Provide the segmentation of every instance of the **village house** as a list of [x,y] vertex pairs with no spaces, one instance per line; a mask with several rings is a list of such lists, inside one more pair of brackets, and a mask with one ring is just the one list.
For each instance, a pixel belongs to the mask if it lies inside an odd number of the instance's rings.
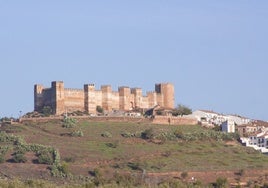
[[240,137],[241,141],[245,146],[254,148],[254,149],[262,152],[263,153],[268,153],[268,129],[266,129],[266,130],[260,133],[256,133],[251,135],[248,137]]
[[268,129],[268,122],[263,121],[259,120],[255,120],[253,121],[252,121],[246,124],[239,125],[237,126],[237,130],[240,136],[242,136],[246,137],[251,134],[254,133],[258,133],[262,132],[266,130],[267,127]]
[[225,115],[215,112],[207,110],[195,110],[191,116],[193,116],[197,119],[200,124],[205,125],[220,125],[227,120],[227,117]]
[[228,120],[226,121],[221,124],[221,128],[223,132],[231,133],[235,133],[235,122],[231,120]]
[[237,115],[228,115],[226,116],[228,120],[235,121],[233,122],[237,125],[247,124],[251,122],[251,118],[250,120],[249,118]]

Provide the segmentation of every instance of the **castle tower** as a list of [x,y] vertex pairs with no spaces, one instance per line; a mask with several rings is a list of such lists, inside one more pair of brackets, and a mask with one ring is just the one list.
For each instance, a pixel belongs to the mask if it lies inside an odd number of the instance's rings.
[[102,108],[106,111],[112,111],[112,89],[110,85],[103,85],[105,86],[101,86],[102,96]]
[[119,109],[122,110],[130,110],[132,106],[131,105],[130,96],[131,98],[131,92],[129,87],[128,87],[122,86],[124,87],[119,87]]
[[157,101],[157,93],[155,92],[147,92],[148,99],[148,103],[149,103],[148,105],[149,107],[153,107],[157,105],[158,104]]
[[65,110],[64,97],[65,99],[64,94],[64,83],[61,81],[57,82],[55,81],[51,83],[52,87],[52,109],[53,109],[55,114],[58,115],[62,114],[64,113],[66,109]]
[[41,111],[44,105],[43,100],[43,89],[44,89],[43,85],[36,84],[35,86],[34,84],[34,111]]
[[[158,97],[158,100],[161,100],[157,102],[161,105],[160,106],[166,107],[164,108],[174,108],[174,102],[175,104],[174,97],[174,85],[170,83],[160,83],[162,84],[157,84],[155,85],[155,89],[156,93],[160,94],[161,97],[162,95],[162,99]],[[162,102],[162,105],[161,104]]]
[[85,84],[84,87],[85,100],[84,103],[85,101],[84,107],[86,112],[91,113],[95,114],[96,112],[96,108],[95,91],[95,85],[93,84]]
[[135,95],[134,96],[134,101],[133,108],[142,108],[142,89],[140,88],[132,88],[131,90],[131,94]]

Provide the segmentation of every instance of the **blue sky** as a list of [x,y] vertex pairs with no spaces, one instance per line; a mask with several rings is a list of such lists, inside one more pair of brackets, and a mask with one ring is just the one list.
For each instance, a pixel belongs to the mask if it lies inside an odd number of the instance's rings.
[[33,110],[33,86],[38,82],[48,87],[53,80],[63,80],[68,88],[82,88],[84,83],[94,83],[99,87],[104,84],[111,84],[114,90],[123,85],[143,88],[144,92],[154,90],[154,84],[160,82],[172,82],[175,86],[175,92],[176,104],[184,104],[194,109],[205,109],[223,113],[238,114],[252,118],[268,120],[268,76],[267,72],[268,68],[268,36],[268,1],[264,0],[255,1],[249,0],[204,0],[200,1],[162,0],[139,0],[131,1],[125,0],[101,1],[71,0],[21,1],[12,1],[0,0],[0,60],[1,64],[0,81],[1,86],[0,99],[0,117],[7,116],[18,116],[20,110],[25,113]]

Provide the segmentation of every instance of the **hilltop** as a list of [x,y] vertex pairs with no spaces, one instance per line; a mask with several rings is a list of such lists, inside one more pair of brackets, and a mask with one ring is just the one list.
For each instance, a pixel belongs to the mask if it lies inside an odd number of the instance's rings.
[[[23,180],[32,179],[42,179],[58,183],[66,182],[77,183],[94,182],[98,184],[116,182],[126,182],[141,185],[141,183],[155,185],[171,181],[191,182],[191,176],[205,185],[216,181],[218,177],[227,178],[228,182],[239,182],[257,181],[261,176],[265,182],[264,174],[267,174],[268,160],[267,156],[261,154],[253,149],[242,146],[237,140],[237,135],[218,132],[210,129],[203,128],[197,125],[170,126],[164,125],[154,125],[149,123],[103,122],[97,122],[86,120],[76,120],[70,119],[64,122],[57,120],[41,123],[30,123],[2,126],[0,131],[5,131],[8,135],[2,133],[1,151],[4,153],[4,159],[0,165],[0,176],[3,178],[19,178]],[[55,164],[54,155],[50,155],[49,152],[43,155],[42,151],[58,151],[60,156],[60,161],[56,166],[57,173],[52,176]],[[21,152],[25,156],[25,163],[16,163],[13,155]],[[11,140],[4,142],[3,137],[7,140],[9,134]],[[3,152],[3,149],[8,146],[7,152]],[[44,159],[40,160],[42,154]],[[47,160],[48,157],[51,161]]]

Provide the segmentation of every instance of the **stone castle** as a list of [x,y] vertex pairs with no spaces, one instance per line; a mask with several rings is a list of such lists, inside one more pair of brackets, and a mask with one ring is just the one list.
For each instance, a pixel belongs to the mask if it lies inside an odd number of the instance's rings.
[[164,108],[174,108],[174,88],[173,84],[169,83],[165,83],[155,84],[155,91],[151,92],[147,92],[147,96],[143,96],[141,88],[131,88],[123,86],[118,88],[118,91],[112,91],[111,85],[103,85],[100,90],[96,90],[94,84],[86,84],[83,89],[74,89],[64,88],[64,83],[61,81],[55,81],[51,83],[51,88],[45,88],[41,85],[38,84],[34,86],[34,110],[41,112],[44,107],[47,106],[51,107],[55,115],[60,115],[66,112],[79,111],[84,111],[95,114],[97,106],[101,106],[105,112],[110,112],[114,110],[119,110],[126,111],[138,109],[148,109],[154,107],[155,105],[159,105]]

